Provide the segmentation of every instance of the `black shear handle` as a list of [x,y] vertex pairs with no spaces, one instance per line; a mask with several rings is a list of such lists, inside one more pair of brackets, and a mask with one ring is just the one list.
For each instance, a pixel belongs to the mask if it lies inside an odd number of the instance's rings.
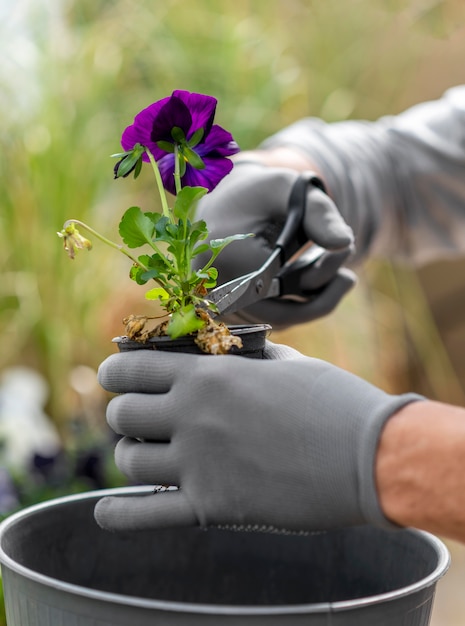
[[314,244],[309,244],[308,248],[300,254],[296,260],[284,266],[278,276],[280,283],[280,291],[281,297],[286,297],[298,301],[307,301],[310,297],[318,295],[326,285],[319,288],[309,291],[302,289],[302,275],[308,271],[309,267],[315,264],[325,253],[324,249]]
[[284,227],[275,244],[281,251],[281,264],[284,265],[296,252],[307,244],[309,240],[304,228],[304,220],[306,208],[308,190],[311,185],[327,193],[323,182],[314,172],[306,171],[299,175],[294,184],[291,190],[289,201],[287,218]]

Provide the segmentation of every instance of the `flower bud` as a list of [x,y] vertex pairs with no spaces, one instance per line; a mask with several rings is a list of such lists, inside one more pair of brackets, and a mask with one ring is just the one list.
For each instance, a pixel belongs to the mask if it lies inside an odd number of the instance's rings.
[[74,259],[77,251],[83,249],[91,250],[92,246],[91,241],[81,235],[73,222],[72,222],[61,231],[56,234],[60,237],[64,239],[64,248],[70,258]]

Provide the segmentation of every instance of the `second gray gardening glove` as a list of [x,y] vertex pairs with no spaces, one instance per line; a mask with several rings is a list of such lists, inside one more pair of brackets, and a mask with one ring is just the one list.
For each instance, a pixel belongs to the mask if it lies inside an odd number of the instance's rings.
[[392,396],[339,368],[317,359],[304,357],[292,349],[269,344],[264,361],[234,356],[201,356],[144,351],[111,355],[100,367],[99,380],[107,390],[120,394],[109,402],[107,418],[114,431],[124,436],[118,443],[115,454],[117,466],[132,480],[144,484],[178,486],[176,490],[140,496],[106,497],[98,502],[95,513],[97,521],[104,528],[117,531],[201,525],[265,530],[310,531],[367,523],[389,525],[380,508],[375,485],[374,464],[380,434],[387,419],[404,405],[420,398],[412,394]]
[[[221,238],[238,233],[254,233],[255,237],[236,242],[224,249],[214,264],[219,270],[218,284],[222,284],[241,275],[258,269],[271,252],[286,218],[290,193],[299,174],[289,169],[267,167],[261,164],[247,161],[237,163],[232,171],[211,194],[204,197],[199,203],[198,216],[207,222],[212,239]],[[321,188],[324,184],[315,176],[315,184],[309,184],[306,200],[304,227],[308,239],[329,250],[316,264],[299,269],[301,287],[310,294],[308,300],[298,302],[281,299],[271,299],[258,303],[227,317],[229,323],[269,322],[276,329],[316,319],[331,312],[355,283],[355,274],[342,266],[353,252],[353,233],[328,195]]]

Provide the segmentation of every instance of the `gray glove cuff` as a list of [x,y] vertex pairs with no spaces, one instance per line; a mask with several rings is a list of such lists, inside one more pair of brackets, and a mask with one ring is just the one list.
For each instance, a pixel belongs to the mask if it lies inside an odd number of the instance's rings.
[[[385,516],[379,503],[376,481],[376,457],[381,436],[387,420],[408,403],[425,399],[416,394],[391,395],[344,370],[316,362],[310,365],[318,371],[313,374],[307,371],[309,384],[306,405],[312,416],[319,416],[318,439],[313,442],[313,466],[308,485],[314,490],[318,489],[322,502],[325,493],[330,496],[321,511],[327,510],[327,527],[333,518],[349,525],[369,523],[380,527],[396,528]],[[310,503],[313,497],[310,492],[308,496]],[[314,463],[317,454],[319,463]],[[295,370],[299,367],[295,361]],[[289,361],[289,368],[294,361]]]
[[426,399],[422,396],[412,393],[395,396],[390,396],[388,401],[384,405],[380,405],[377,393],[364,399],[360,408],[363,414],[371,416],[362,434],[360,441],[360,449],[362,453],[358,457],[359,502],[364,517],[368,523],[390,529],[398,529],[398,526],[386,518],[380,506],[378,496],[375,474],[376,456],[382,432],[387,421],[392,415],[408,404]]

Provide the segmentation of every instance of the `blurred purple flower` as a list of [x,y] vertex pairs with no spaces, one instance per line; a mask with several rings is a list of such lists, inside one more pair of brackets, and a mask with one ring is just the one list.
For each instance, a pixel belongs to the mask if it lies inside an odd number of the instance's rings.
[[[175,146],[177,146],[181,168],[181,179],[184,186],[204,186],[210,191],[232,170],[233,164],[228,157],[238,152],[239,148],[230,133],[221,127],[213,124],[217,101],[214,97],[176,89],[172,95],[154,103],[136,115],[133,124],[124,130],[121,141],[124,151],[132,151],[139,144],[149,150],[157,162],[165,189],[172,194],[176,193],[174,176],[175,164]],[[141,157],[143,161],[149,162],[149,156],[144,152]]]

